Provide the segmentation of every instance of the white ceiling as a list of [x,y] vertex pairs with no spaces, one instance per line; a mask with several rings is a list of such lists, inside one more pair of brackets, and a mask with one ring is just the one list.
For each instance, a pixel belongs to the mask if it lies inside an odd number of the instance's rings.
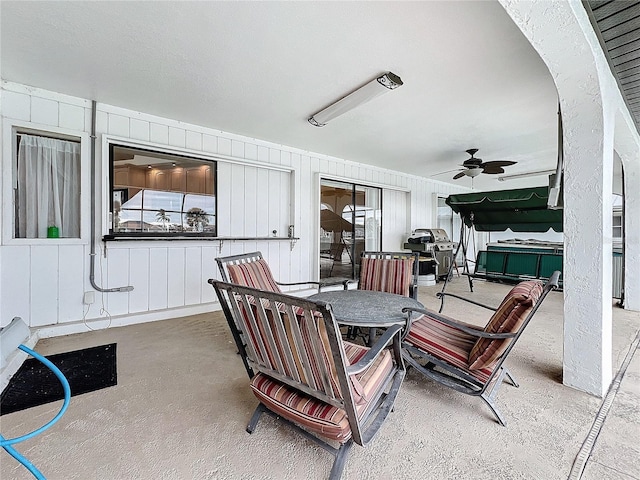
[[[456,172],[434,175],[457,168],[468,156],[464,150],[475,147],[483,160],[517,160],[507,173],[554,169],[556,161],[557,101],[554,83],[545,65],[497,1],[360,2],[0,2],[2,78],[7,80],[307,150],[471,187],[471,178],[451,179]],[[311,127],[306,118],[387,70],[400,76],[405,85],[331,121],[324,128]],[[485,190],[547,184],[544,176],[498,183],[496,174],[476,176],[473,187]]]

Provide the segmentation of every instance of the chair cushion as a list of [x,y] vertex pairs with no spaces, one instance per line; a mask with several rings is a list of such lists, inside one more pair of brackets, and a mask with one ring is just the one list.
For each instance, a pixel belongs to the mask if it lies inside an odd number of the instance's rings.
[[[533,307],[538,300],[543,290],[543,284],[538,281],[526,281],[518,284],[507,294],[498,308],[483,330],[488,333],[512,333],[518,330]],[[468,360],[470,369],[481,369],[489,366],[496,362],[509,345],[513,339],[501,339],[495,340],[480,338],[471,349]]]
[[368,258],[366,257],[361,259],[360,279],[358,288],[362,290],[369,290],[386,292],[406,296],[410,296],[410,287],[412,282],[414,258],[400,259],[388,259]]
[[281,291],[273,277],[267,262],[263,259],[258,259],[260,260],[233,265],[227,265],[227,269],[231,282],[237,284],[262,290],[281,293]]
[[[323,437],[343,443],[351,437],[351,430],[346,411],[342,409],[324,402],[262,373],[258,373],[252,380],[250,384],[252,390],[261,403],[275,413]],[[368,369],[356,375],[351,376],[352,383],[362,389],[361,395],[353,395],[362,399],[356,406],[357,414],[362,416],[371,402],[378,397],[378,393],[385,384],[393,367],[393,361],[390,353],[387,348],[378,357]],[[349,364],[355,363],[366,354],[369,348],[344,342],[346,358]]]
[[[404,341],[412,346],[465,371],[477,378],[482,383],[486,382],[492,371],[491,367],[470,371],[468,363],[469,353],[477,338],[439,321],[425,314],[413,322],[409,332]],[[481,327],[451,319],[454,322],[473,329],[482,330]]]

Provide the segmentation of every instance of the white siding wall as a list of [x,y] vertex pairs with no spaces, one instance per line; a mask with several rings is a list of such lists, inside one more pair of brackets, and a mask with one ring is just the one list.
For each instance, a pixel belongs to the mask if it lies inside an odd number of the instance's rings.
[[382,197],[383,216],[382,221],[382,235],[383,239],[382,246],[382,251],[403,251],[403,244],[411,232],[410,215],[410,196],[409,192],[402,191],[384,190]]
[[[104,319],[99,311],[103,304],[113,319],[112,325],[154,320],[215,309],[214,291],[205,281],[218,275],[214,257],[258,250],[262,251],[278,279],[285,282],[318,278],[318,179],[322,174],[383,187],[383,248],[397,250],[411,228],[431,226],[433,215],[433,193],[460,193],[466,189],[382,169],[286,147],[108,105],[97,104],[97,174],[96,213],[99,251],[96,257],[95,280],[103,288],[133,285],[135,290],[127,293],[96,293],[96,302],[89,310],[82,304],[83,292],[92,290],[89,281],[89,239],[86,234],[81,240],[12,240],[6,219],[11,213],[11,193],[5,185],[2,192],[4,224],[0,237],[0,325],[5,325],[15,316],[21,316],[31,327],[49,327],[64,324],[69,328],[47,329],[47,334],[84,330],[81,320]],[[295,236],[301,238],[294,244],[287,240],[163,241],[122,241],[103,243],[100,239],[108,230],[105,206],[108,195],[108,162],[105,135],[182,151],[223,157],[231,162],[218,161],[218,235],[222,237],[266,237],[275,229],[284,238],[289,224],[295,225]],[[3,176],[13,155],[8,128],[17,121],[41,130],[56,129],[78,135],[90,133],[91,101],[4,82],[2,92],[3,148]],[[84,153],[81,166],[88,172],[90,157]],[[264,168],[260,165],[284,167],[280,170]],[[86,191],[83,200],[89,208],[89,197]]]

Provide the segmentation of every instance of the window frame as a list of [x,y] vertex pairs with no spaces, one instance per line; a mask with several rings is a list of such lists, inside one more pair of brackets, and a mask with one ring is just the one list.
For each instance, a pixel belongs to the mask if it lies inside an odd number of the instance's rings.
[[[89,219],[90,171],[88,159],[90,154],[90,138],[87,132],[5,118],[2,125],[4,142],[3,141],[2,184],[2,241],[3,245],[70,245],[87,244],[89,240]],[[43,136],[64,140],[80,142],[80,236],[73,238],[15,238],[15,202],[14,187],[17,181],[17,166],[16,162],[18,145],[17,140],[18,133]]]
[[[366,223],[366,215],[358,215],[358,211],[362,212],[371,207],[356,204],[356,196],[360,192],[367,194],[366,189],[373,189],[377,190],[377,195],[380,215],[377,239],[378,246],[373,250],[380,250],[382,247],[384,228],[383,229],[384,215],[383,199],[385,186],[379,185],[360,180],[334,177],[320,173],[318,173],[318,207],[317,211],[318,219],[318,231],[317,240],[318,244],[317,257],[320,278],[329,278],[323,276],[320,266],[321,258],[321,237],[322,233],[321,220],[321,215],[322,205],[342,218],[349,207],[351,213],[351,217],[348,221],[352,224],[352,229],[348,234],[352,236],[352,240],[359,239],[356,232],[358,225],[355,218],[364,218]],[[345,191],[351,191],[351,197],[350,202],[345,205],[342,212],[334,212],[332,207],[322,201],[322,187],[334,187],[341,188]],[[351,278],[356,280],[359,270],[359,254],[356,249],[356,242],[354,241],[350,247]],[[366,225],[363,221],[363,238],[362,249],[367,251],[366,240]]]
[[[103,140],[103,154],[108,161],[102,163],[105,170],[104,174],[107,181],[105,182],[104,215],[103,240],[142,240],[146,239],[161,240],[196,240],[200,239],[207,240],[219,238],[218,195],[218,163],[219,159],[212,155],[207,155],[202,152],[196,152],[186,149],[181,149],[145,142],[137,142],[125,139],[104,135]],[[112,219],[113,211],[114,173],[114,161],[112,153],[114,147],[130,148],[146,152],[168,155],[200,162],[204,165],[208,164],[212,167],[214,183],[212,196],[215,200],[215,209],[211,215],[215,220],[214,232],[123,232],[114,232]]]
[[[612,235],[613,241],[622,241],[624,237],[624,220],[623,215],[621,210],[614,210],[612,218]],[[616,224],[616,219],[619,219],[619,224]]]
[[[449,206],[446,204],[441,208],[447,207],[451,212],[450,222],[451,232],[447,232],[450,236],[450,240],[455,243],[459,242],[461,222],[460,216]],[[440,206],[439,205],[440,200],[446,201],[450,194],[434,193],[434,206],[433,223],[438,228],[444,228],[439,225],[439,219],[444,217],[438,214]]]

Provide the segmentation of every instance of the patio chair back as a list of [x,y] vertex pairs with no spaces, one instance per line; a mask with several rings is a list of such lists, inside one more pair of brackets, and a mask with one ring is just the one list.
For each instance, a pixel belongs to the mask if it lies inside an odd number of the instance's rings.
[[319,292],[326,287],[340,286],[345,287],[343,280],[323,281],[307,280],[303,281],[289,282],[288,283],[276,281],[268,264],[259,251],[224,257],[219,257],[215,259],[218,265],[221,275],[223,281],[271,292],[282,293],[281,287],[299,289],[304,289],[313,288]]
[[417,299],[418,290],[417,286],[418,276],[419,252],[376,252],[366,251],[361,253],[360,276],[358,288],[362,290],[372,290],[392,293]]
[[[353,442],[364,445],[372,439],[391,409],[405,374],[400,347],[401,326],[391,328],[377,347],[368,348],[343,341],[329,304],[309,301],[301,298],[213,280],[209,280],[215,290],[250,378],[250,387],[260,403],[247,429],[251,434],[262,412],[271,413],[290,421],[308,437],[317,442],[336,455],[330,479],[340,478],[344,465],[346,453]],[[342,446],[336,449],[327,444],[327,440],[338,442]],[[393,349],[386,348],[393,343]]]
[[221,275],[223,281],[251,287],[272,292],[282,292],[272,274],[270,267],[259,251],[224,257],[220,257],[215,259],[218,265]]

